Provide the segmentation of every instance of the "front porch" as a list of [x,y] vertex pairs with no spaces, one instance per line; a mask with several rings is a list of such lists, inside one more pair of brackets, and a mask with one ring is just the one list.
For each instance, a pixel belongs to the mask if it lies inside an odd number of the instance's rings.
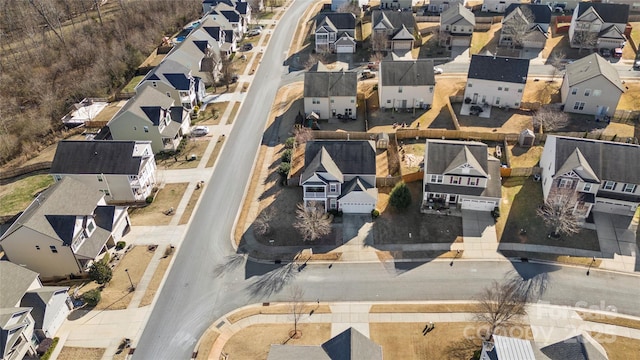
[[462,216],[462,212],[458,202],[458,196],[454,194],[426,193],[423,198],[420,211],[425,214],[436,214],[441,215],[443,214],[455,216]]

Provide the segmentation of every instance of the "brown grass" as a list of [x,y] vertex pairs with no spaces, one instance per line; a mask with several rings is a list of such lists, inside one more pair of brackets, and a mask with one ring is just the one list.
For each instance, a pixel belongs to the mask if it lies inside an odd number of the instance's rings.
[[[206,136],[197,138],[193,138],[187,141],[186,145],[182,151],[175,157],[170,157],[161,160],[157,160],[157,167],[161,169],[183,169],[196,168],[204,153],[207,147],[212,135],[208,135]],[[189,160],[193,154],[197,156],[197,160],[193,161]]]
[[636,320],[617,316],[613,315],[587,312],[577,311],[577,313],[583,320],[588,321],[599,323],[607,324],[640,330],[640,320]]
[[207,168],[212,167],[213,167],[222,149],[225,139],[225,137],[221,136],[220,136],[210,156],[206,165]]
[[204,188],[202,186],[200,189],[196,188],[194,190],[180,219],[179,224],[180,225],[186,224],[189,222],[191,215]]
[[64,346],[61,351],[57,358],[57,359],[62,360],[101,360],[106,350],[105,348],[92,348],[72,347]]
[[533,167],[537,165],[540,159],[543,150],[543,146],[533,146],[529,148],[524,148],[516,145],[514,146],[509,146],[511,167]]
[[235,102],[231,111],[228,117],[227,121],[227,125],[228,125],[232,124],[236,117],[238,110],[240,106],[240,102]]
[[560,79],[553,82],[550,82],[542,80],[536,81],[533,78],[527,81],[523,94],[522,102],[538,102],[545,104],[560,102],[560,89],[562,81],[561,76]]
[[234,238],[237,245],[239,245],[243,235],[253,221],[255,219],[248,219],[249,210],[253,201],[253,196],[257,190],[259,182],[259,168],[263,162],[266,156],[266,145],[261,145],[259,149],[259,153],[255,169],[250,182],[246,197],[239,215],[237,225],[234,231]]
[[294,54],[298,52],[303,48],[307,38],[311,33],[311,27],[314,23],[313,18],[320,10],[324,4],[331,2],[324,0],[323,0],[324,1],[315,2],[312,6],[308,7],[304,14],[299,20],[293,40],[287,56],[289,58]]
[[[226,110],[227,106],[229,105],[229,101],[220,102],[212,103],[208,104],[205,110],[200,113],[197,121],[198,125],[219,125],[221,120],[222,116]],[[214,115],[217,114],[217,117]]]
[[387,304],[373,305],[370,310],[370,313],[472,313],[477,312],[478,308],[475,304],[462,303],[460,304]]
[[640,102],[640,83],[632,82],[628,82],[624,84],[628,89],[622,95],[617,106],[617,110],[639,110],[638,105]]
[[148,226],[153,225],[157,226],[169,224],[173,215],[163,215],[165,211],[172,207],[176,209],[183,196],[188,184],[189,183],[170,183],[172,184],[167,184],[161,189],[153,202],[147,206],[142,208],[137,208],[130,210],[131,221],[133,226]]
[[289,330],[293,330],[293,323],[290,324],[259,324],[248,327],[241,330],[228,340],[223,349],[224,353],[228,354],[229,359],[238,360],[247,360],[266,359],[270,348],[271,344],[282,344],[286,342],[287,345],[319,345],[331,338],[331,324],[326,323],[298,324],[298,331],[300,331],[302,336],[297,339],[289,339]]
[[158,290],[171,261],[172,255],[161,258],[157,268],[156,269],[141,301],[139,307],[147,306],[151,304]]
[[596,341],[602,345],[606,352],[609,359],[614,360],[640,360],[640,340],[626,337],[618,336],[596,332],[590,332],[590,334]]
[[[252,307],[235,312],[226,318],[231,323],[235,323],[251,316],[263,314],[268,315],[287,314],[291,314],[291,306],[288,304],[277,304],[273,305],[257,307]],[[318,305],[315,303],[309,303],[302,309],[302,313],[313,311],[314,314],[327,314],[332,312],[328,305]]]
[[198,346],[196,360],[207,360],[214,344],[221,333],[216,330],[209,327],[205,332],[201,338]]

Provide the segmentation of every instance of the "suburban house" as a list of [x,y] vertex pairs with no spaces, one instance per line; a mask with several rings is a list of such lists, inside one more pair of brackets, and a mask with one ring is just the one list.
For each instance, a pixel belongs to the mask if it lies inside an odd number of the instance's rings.
[[[154,153],[165,151],[175,151],[184,135],[188,134],[190,130],[190,114],[180,106],[174,106],[175,101],[152,86],[145,86],[117,112],[107,124],[113,140],[119,140],[150,141]],[[156,87],[160,88],[159,80]]]
[[423,210],[432,209],[451,208],[451,207],[469,210],[491,211],[500,204],[501,190],[500,163],[498,159],[488,155],[488,146],[482,142],[427,139],[426,143],[424,161],[424,184],[422,206]]
[[573,13],[569,30],[570,47],[575,48],[597,49],[605,48],[610,49],[621,48],[626,44],[625,29],[628,23],[629,11],[629,4],[624,4],[579,2]]
[[619,100],[625,89],[618,72],[611,63],[606,60],[596,53],[592,53],[567,65],[561,88],[561,100],[564,105],[564,111],[574,113],[589,114],[597,117],[612,116],[615,112]]
[[202,4],[203,8],[203,13],[205,14],[209,12],[214,7],[221,3],[227,4],[234,7],[239,10],[241,10],[245,8],[249,8],[249,11],[254,10],[262,10],[264,7],[264,2],[261,0],[258,2],[252,2],[253,4],[258,6],[260,9],[252,9],[252,7],[247,1],[243,0],[203,0]]
[[315,38],[315,51],[319,53],[327,52],[344,53],[355,53],[356,49],[355,33],[356,19],[352,13],[330,13],[324,14],[320,13],[316,21]]
[[471,104],[487,104],[493,106],[515,108],[519,108],[527,78],[529,66],[529,59],[512,58],[481,55],[472,55],[469,69],[467,82],[464,95],[465,102],[470,101]]
[[404,109],[411,108],[426,108],[432,104],[435,86],[435,78],[432,60],[420,59],[421,60],[401,61],[392,61],[386,60],[381,62],[379,66],[378,89],[380,108]]
[[540,49],[544,48],[548,35],[549,27],[552,12],[550,6],[546,5],[524,4],[510,4],[505,11],[505,16],[502,21],[502,27],[499,40],[499,45],[526,48],[533,48]]
[[426,10],[430,13],[441,13],[452,7],[456,6],[457,4],[466,5],[467,0],[430,0]]
[[592,210],[629,216],[633,216],[640,202],[640,146],[631,144],[550,135],[547,138],[540,161],[540,166],[542,170],[542,188],[545,201],[554,196],[564,196],[568,193],[577,193],[577,199],[573,213],[581,218],[587,218]]
[[[197,89],[196,96],[196,104],[204,98],[205,94],[205,84],[209,85],[218,79],[221,66],[221,51],[218,40],[215,39],[204,30],[194,30],[185,40],[175,46],[166,56],[164,61],[173,61],[184,66],[192,76],[195,82],[193,87]],[[191,98],[185,102],[185,107],[189,106],[193,108]],[[181,99],[182,102],[187,99]]]
[[492,335],[491,341],[484,341],[482,345],[482,351],[480,355],[480,360],[533,360],[538,358],[530,341],[511,337]]
[[471,37],[475,26],[475,16],[470,10],[466,8],[460,3],[456,3],[440,14],[440,27],[439,25],[440,34],[439,41],[441,46],[461,46],[468,47],[471,41]]
[[364,5],[365,6],[369,4],[369,0],[332,0],[331,3],[331,11],[335,12],[339,10],[345,6],[349,4],[356,4],[357,2],[357,6],[362,9]]
[[374,210],[377,202],[376,175],[376,153],[374,141],[319,140],[307,142],[305,150],[305,167],[300,179],[300,184],[303,188],[303,199],[305,206],[309,206],[313,203],[322,203],[326,211],[335,210],[347,213],[369,213]]
[[184,65],[172,59],[165,59],[145,76],[135,88],[137,95],[146,88],[151,87],[165,94],[191,113],[197,105],[201,102],[205,95],[205,87],[201,78],[192,76],[191,70]]
[[489,12],[504,13],[509,5],[514,4],[518,4],[522,2],[519,0],[483,0],[481,11],[485,12]]
[[306,115],[314,113],[321,119],[338,118],[356,118],[357,98],[357,72],[333,71],[319,71],[317,72],[308,72],[304,73],[304,107]]
[[209,17],[205,17],[200,23],[203,25],[194,30],[190,36],[193,36],[198,39],[205,35],[217,42],[218,47],[221,55],[229,56],[232,53],[237,51],[238,47],[238,38],[229,23],[216,21]]
[[604,348],[589,334],[585,331],[582,331],[580,335],[577,335],[570,338],[559,341],[541,348],[540,353],[547,358],[551,360],[580,359],[593,360],[605,360],[609,359]]
[[238,37],[242,38],[247,31],[248,23],[244,17],[236,10],[232,7],[228,5],[223,3],[219,3],[216,7],[212,8],[206,17],[222,23],[226,20]]
[[380,0],[380,9],[396,10],[400,10],[411,9],[413,1],[411,0]]
[[416,40],[415,33],[417,28],[414,16],[412,12],[400,11],[381,11],[377,10],[372,12],[372,32],[371,36],[372,48],[375,51],[394,51],[399,50],[405,52],[412,49]]
[[107,205],[102,192],[95,190],[72,178],[66,176],[37,197],[0,238],[0,243],[9,261],[18,264],[38,273],[44,278],[66,277],[72,274],[76,275],[85,272],[94,260],[101,258],[107,252],[114,248],[116,244],[129,230],[130,222],[126,207]]
[[640,10],[640,3],[636,0],[603,0],[600,2],[605,3],[625,4],[629,5],[629,8],[631,12],[639,12]]
[[326,360],[383,360],[382,347],[374,342],[352,327],[335,336],[321,345],[285,345],[277,344],[271,345],[267,360],[297,360],[301,359]]
[[71,177],[105,194],[105,199],[109,204],[122,203],[143,202],[152,193],[152,189],[156,184],[156,164],[150,141],[105,141],[101,140],[89,141],[73,141],[63,140],[58,143],[55,155],[51,166],[50,173],[57,182],[66,177]]

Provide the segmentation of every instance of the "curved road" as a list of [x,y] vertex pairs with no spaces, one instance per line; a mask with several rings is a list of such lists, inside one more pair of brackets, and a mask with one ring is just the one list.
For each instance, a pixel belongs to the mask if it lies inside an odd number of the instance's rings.
[[612,305],[624,313],[640,315],[637,300],[640,290],[640,278],[595,270],[587,278],[584,269],[523,263],[458,261],[452,266],[447,262],[383,264],[378,263],[356,264],[310,265],[300,272],[290,265],[270,265],[247,262],[235,253],[230,241],[230,235],[247,184],[269,112],[282,77],[286,72],[283,62],[298,20],[312,0],[296,0],[278,24],[229,137],[189,228],[136,348],[134,359],[189,359],[197,341],[206,328],[227,312],[248,304],[265,301],[287,301],[288,285],[294,283],[304,288],[306,300],[339,301],[445,300],[470,299],[494,279],[500,279],[510,272],[516,271],[519,276],[541,280],[547,288],[541,300],[564,305],[586,304],[600,307]]

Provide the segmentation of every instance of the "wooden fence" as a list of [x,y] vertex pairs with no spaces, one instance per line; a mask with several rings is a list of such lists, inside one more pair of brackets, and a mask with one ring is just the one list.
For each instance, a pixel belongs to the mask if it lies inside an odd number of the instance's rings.
[[417,23],[422,22],[438,22],[440,21],[440,17],[438,16],[415,16],[415,19]]
[[416,172],[402,175],[402,179],[405,183],[409,183],[413,182],[420,181],[424,178],[424,172],[422,171],[418,171]]
[[3,183],[3,180],[9,179],[30,173],[34,172],[39,171],[50,169],[52,162],[48,161],[49,162],[41,162],[23,166],[19,168],[4,170],[0,173],[0,183]]
[[402,180],[402,176],[388,176],[386,177],[376,177],[376,187],[393,187],[394,185]]
[[531,176],[535,174],[541,174],[542,170],[540,167],[533,167],[529,168],[501,168],[500,171],[502,177],[527,177]]

